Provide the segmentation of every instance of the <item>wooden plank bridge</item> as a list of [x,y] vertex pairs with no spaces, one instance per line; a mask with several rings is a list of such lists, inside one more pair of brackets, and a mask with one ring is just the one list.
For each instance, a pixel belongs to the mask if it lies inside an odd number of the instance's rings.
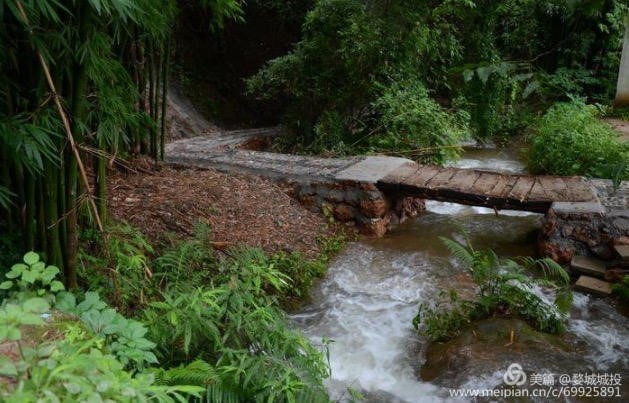
[[519,210],[544,213],[549,209],[553,202],[596,202],[597,198],[592,186],[580,177],[540,176],[507,174],[482,170],[420,165],[411,162],[402,165],[377,181],[377,186],[386,193],[394,193],[405,196],[411,196],[428,199],[501,209]]

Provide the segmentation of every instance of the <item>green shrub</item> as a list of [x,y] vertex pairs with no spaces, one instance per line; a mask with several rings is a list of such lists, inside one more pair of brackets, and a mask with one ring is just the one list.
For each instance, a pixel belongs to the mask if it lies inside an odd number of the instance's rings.
[[172,287],[186,286],[186,284],[206,284],[211,282],[211,278],[215,275],[218,264],[214,251],[210,245],[210,230],[206,224],[202,223],[197,223],[194,231],[195,235],[190,239],[178,242],[173,246],[166,250],[153,260],[152,264],[154,280],[161,288]]
[[[559,333],[563,331],[567,315],[572,299],[572,295],[568,287],[570,278],[563,268],[549,258],[537,260],[529,258],[521,258],[521,263],[508,259],[500,258],[491,250],[475,251],[470,244],[464,245],[451,240],[442,238],[454,257],[467,266],[472,279],[477,286],[475,298],[468,300],[461,300],[455,292],[445,293],[441,293],[439,299],[433,304],[422,304],[413,322],[414,326],[431,340],[436,341],[449,339],[459,334],[462,328],[472,321],[489,317],[496,314],[517,316],[525,320],[538,330],[550,333]],[[556,290],[555,304],[549,304],[533,292],[533,285],[550,287]],[[527,268],[542,268],[542,278],[533,279],[523,271]]]
[[[2,283],[8,294],[0,306],[0,342],[16,343],[19,356],[14,359],[0,355],[0,377],[9,378],[8,387],[0,389],[0,399],[5,402],[48,401],[118,401],[125,402],[148,401],[167,402],[184,401],[188,398],[198,396],[203,388],[182,385],[162,386],[155,384],[153,374],[141,372],[145,365],[157,362],[151,350],[155,345],[143,337],[147,330],[141,323],[123,317],[110,308],[94,293],[87,293],[84,300],[77,306],[75,296],[65,291],[56,276],[60,272],[53,266],[46,266],[35,253],[29,252],[23,257],[24,264],[18,262],[6,276],[10,279]],[[55,322],[60,315],[58,310],[73,314],[81,321],[68,317],[63,328]]]
[[612,290],[613,294],[617,296],[619,299],[625,303],[629,303],[629,275],[625,275],[620,282],[613,285]]
[[610,126],[600,120],[601,110],[597,105],[588,105],[580,100],[573,100],[568,103],[559,103],[552,106],[534,127],[534,134],[531,140],[531,147],[528,162],[530,171],[535,174],[578,175],[614,179],[621,178],[625,179],[629,177],[629,146],[620,142],[618,135]]
[[107,227],[107,245],[103,247],[102,237],[94,231],[84,231],[82,248],[79,253],[79,280],[87,288],[98,292],[123,311],[130,312],[144,304],[151,296],[155,289],[152,271],[150,267],[150,258],[155,252],[150,244],[140,230],[125,223],[117,223]]
[[[328,398],[321,380],[329,375],[323,354],[309,343],[300,333],[291,329],[284,314],[268,291],[272,289],[280,292],[289,285],[290,279],[261,257],[262,251],[249,249],[231,252],[232,257],[222,262],[212,287],[200,287],[176,294],[166,290],[163,301],[151,303],[145,314],[145,320],[150,329],[150,337],[157,342],[156,350],[162,363],[180,368],[160,372],[159,377],[165,381],[183,378],[207,387],[207,393],[234,396],[243,401],[299,401],[298,397],[307,392],[321,401]],[[201,360],[196,363],[186,365],[192,360]]]
[[[409,135],[408,129],[435,127],[434,112],[440,111],[439,117],[447,118],[442,125],[447,125],[452,120],[435,104],[430,104],[421,85],[402,91],[406,79],[429,81],[444,74],[443,65],[459,56],[458,48],[450,29],[442,31],[435,24],[426,22],[425,10],[430,9],[409,1],[371,2],[360,0],[324,0],[316,2],[306,17],[302,27],[303,37],[290,53],[272,60],[247,82],[249,91],[259,97],[285,100],[287,106],[284,115],[286,126],[294,132],[293,145],[302,146],[305,151],[343,153],[373,151],[397,151],[394,147],[421,148],[450,143],[451,134],[438,141],[432,138],[444,134],[443,130],[429,136],[424,132],[416,136]],[[407,113],[412,110],[413,115],[405,125],[392,114]],[[417,106],[428,108],[427,125],[422,124]],[[418,101],[404,109],[403,98],[411,94]],[[377,132],[379,141],[368,144],[364,140]],[[383,130],[383,122],[379,117],[384,113],[388,113],[387,129]],[[388,91],[382,89],[399,80],[400,85]],[[389,133],[399,137],[386,141]],[[411,93],[417,87],[421,88],[418,94]],[[376,104],[380,104],[382,111],[378,111]]]
[[382,132],[369,137],[368,145],[376,151],[388,151],[405,155],[419,157],[425,162],[440,163],[457,158],[460,152],[459,144],[466,134],[465,122],[467,117],[457,116],[461,119],[448,113],[438,104],[430,98],[427,90],[422,83],[416,80],[409,80],[394,84],[385,89],[381,97],[376,100],[374,107],[381,117]]

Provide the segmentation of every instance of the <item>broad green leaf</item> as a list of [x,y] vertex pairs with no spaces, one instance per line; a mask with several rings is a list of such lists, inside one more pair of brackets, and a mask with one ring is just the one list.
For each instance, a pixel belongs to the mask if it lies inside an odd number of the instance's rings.
[[529,96],[539,88],[539,82],[535,81],[532,81],[527,85],[523,91],[522,96],[523,98],[527,98]]
[[59,281],[52,281],[52,282],[50,285],[50,290],[51,292],[55,292],[65,290],[64,284]]
[[23,307],[24,311],[36,313],[44,313],[50,309],[50,305],[45,299],[41,298],[31,298],[23,303]]
[[475,70],[479,78],[482,82],[485,85],[487,81],[492,72],[493,72],[493,68],[490,66],[486,67],[479,67],[479,68]]
[[44,323],[43,319],[42,318],[39,314],[28,313],[24,313],[20,318],[20,324],[25,325],[43,325]]
[[72,382],[68,382],[63,384],[67,391],[71,394],[77,394],[81,392],[81,386],[77,383]]
[[5,376],[13,376],[13,377],[18,375],[17,369],[14,363],[10,361],[9,357],[4,356],[0,356],[0,375]]
[[33,252],[29,252],[25,254],[23,259],[25,263],[31,266],[38,262],[39,260],[39,256],[37,253]]
[[60,292],[56,297],[56,301],[55,308],[65,313],[75,313],[76,307],[76,298],[74,294],[69,292]]
[[28,283],[33,284],[38,278],[38,276],[36,272],[35,271],[27,270],[23,272],[22,276],[22,280]]
[[12,266],[10,271],[6,274],[6,277],[11,279],[19,277],[24,271],[24,270],[28,268],[29,267],[21,263],[19,263]]
[[13,284],[13,282],[9,280],[0,283],[0,290],[7,290],[11,288]]
[[55,277],[60,271],[56,266],[49,266],[44,269],[44,270],[42,274],[42,280],[47,283],[53,280]]
[[21,332],[18,328],[14,327],[9,327],[7,330],[6,339],[13,341],[16,341],[21,339]]

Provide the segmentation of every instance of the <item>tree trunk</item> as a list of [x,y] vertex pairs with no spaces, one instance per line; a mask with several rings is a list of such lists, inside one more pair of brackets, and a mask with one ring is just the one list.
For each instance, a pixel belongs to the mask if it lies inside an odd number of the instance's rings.
[[615,101],[615,106],[629,106],[629,14],[625,19],[625,31],[619,71]]
[[164,160],[165,149],[166,129],[166,121],[168,86],[169,75],[170,53],[170,43],[172,32],[167,34],[166,42],[164,47],[162,81],[162,101],[161,120],[160,143],[160,160]]

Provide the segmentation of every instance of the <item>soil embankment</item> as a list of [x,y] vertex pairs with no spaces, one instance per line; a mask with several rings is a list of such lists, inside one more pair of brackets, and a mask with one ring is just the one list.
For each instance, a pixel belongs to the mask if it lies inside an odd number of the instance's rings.
[[268,180],[253,176],[220,173],[213,170],[177,169],[161,166],[156,169],[133,173],[114,173],[108,182],[109,208],[114,219],[123,220],[143,231],[151,241],[158,243],[165,241],[170,236],[181,238],[193,235],[194,227],[199,221],[208,224],[211,230],[211,238],[217,248],[241,245],[260,247],[270,254],[280,251],[297,251],[314,258],[319,252],[319,237],[329,235],[333,232],[322,215],[309,211],[285,193],[282,188]]

